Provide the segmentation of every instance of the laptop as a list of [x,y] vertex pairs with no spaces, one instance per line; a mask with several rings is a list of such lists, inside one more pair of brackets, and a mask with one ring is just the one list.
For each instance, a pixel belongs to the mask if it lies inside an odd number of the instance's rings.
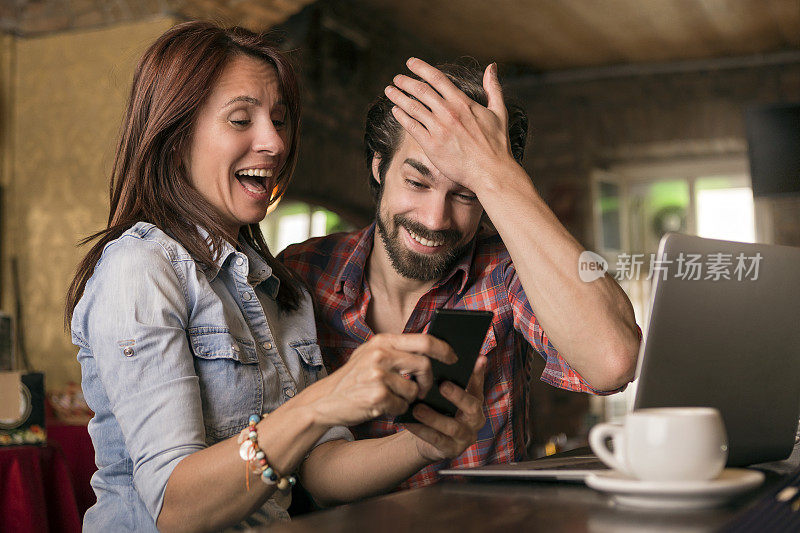
[[[653,271],[649,326],[640,350],[637,370],[638,384],[633,409],[661,407],[712,406],[721,412],[728,435],[729,447],[728,466],[742,466],[788,458],[793,449],[800,410],[800,248],[725,241],[668,233],[661,240],[657,256],[659,268]],[[609,469],[585,448],[572,456],[440,471],[444,475],[568,480],[581,482],[589,474]]]

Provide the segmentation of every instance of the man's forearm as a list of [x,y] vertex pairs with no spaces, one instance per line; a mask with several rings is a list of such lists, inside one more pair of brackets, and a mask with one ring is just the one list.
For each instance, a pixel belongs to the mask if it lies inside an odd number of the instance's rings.
[[332,505],[347,502],[390,491],[430,463],[418,453],[413,436],[407,430],[387,437],[352,441],[334,441],[323,444],[314,449],[303,465],[301,472],[301,479],[304,486],[320,505]]
[[537,192],[530,178],[518,164],[511,162],[492,179],[487,178],[481,190],[475,191],[508,250],[529,301],[540,324],[562,356],[594,389],[611,391],[632,379],[638,352],[639,339],[632,306],[619,285],[609,275],[589,283],[581,281],[578,272],[579,256],[584,249],[559,221]]

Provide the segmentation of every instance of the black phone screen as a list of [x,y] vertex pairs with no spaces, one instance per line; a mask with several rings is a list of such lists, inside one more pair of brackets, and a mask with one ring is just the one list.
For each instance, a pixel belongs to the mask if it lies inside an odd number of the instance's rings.
[[[443,397],[439,391],[439,385],[445,381],[450,381],[465,389],[494,315],[491,311],[440,309],[435,312],[428,334],[445,341],[452,347],[458,358],[457,362],[450,366],[432,358],[431,363],[434,382],[432,387],[420,402],[443,414],[455,416],[457,409],[452,403]],[[396,417],[396,423],[417,423],[411,412],[415,402],[405,414]]]

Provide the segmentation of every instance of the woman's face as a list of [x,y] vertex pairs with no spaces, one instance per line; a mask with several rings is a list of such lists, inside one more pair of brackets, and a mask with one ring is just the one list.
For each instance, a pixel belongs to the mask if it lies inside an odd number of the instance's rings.
[[246,56],[237,56],[228,63],[207,100],[201,108],[193,129],[187,164],[191,183],[223,217],[235,236],[242,225],[259,222],[265,217],[274,184],[285,160],[288,141],[288,119],[286,106],[283,102],[276,70],[268,63]]

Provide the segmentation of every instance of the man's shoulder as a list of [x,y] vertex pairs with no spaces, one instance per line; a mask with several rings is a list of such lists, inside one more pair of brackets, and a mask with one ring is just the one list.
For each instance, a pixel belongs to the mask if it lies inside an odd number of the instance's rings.
[[504,267],[512,262],[507,249],[500,236],[496,232],[479,235],[476,241],[476,246],[472,266],[480,271],[489,270],[499,267]]

